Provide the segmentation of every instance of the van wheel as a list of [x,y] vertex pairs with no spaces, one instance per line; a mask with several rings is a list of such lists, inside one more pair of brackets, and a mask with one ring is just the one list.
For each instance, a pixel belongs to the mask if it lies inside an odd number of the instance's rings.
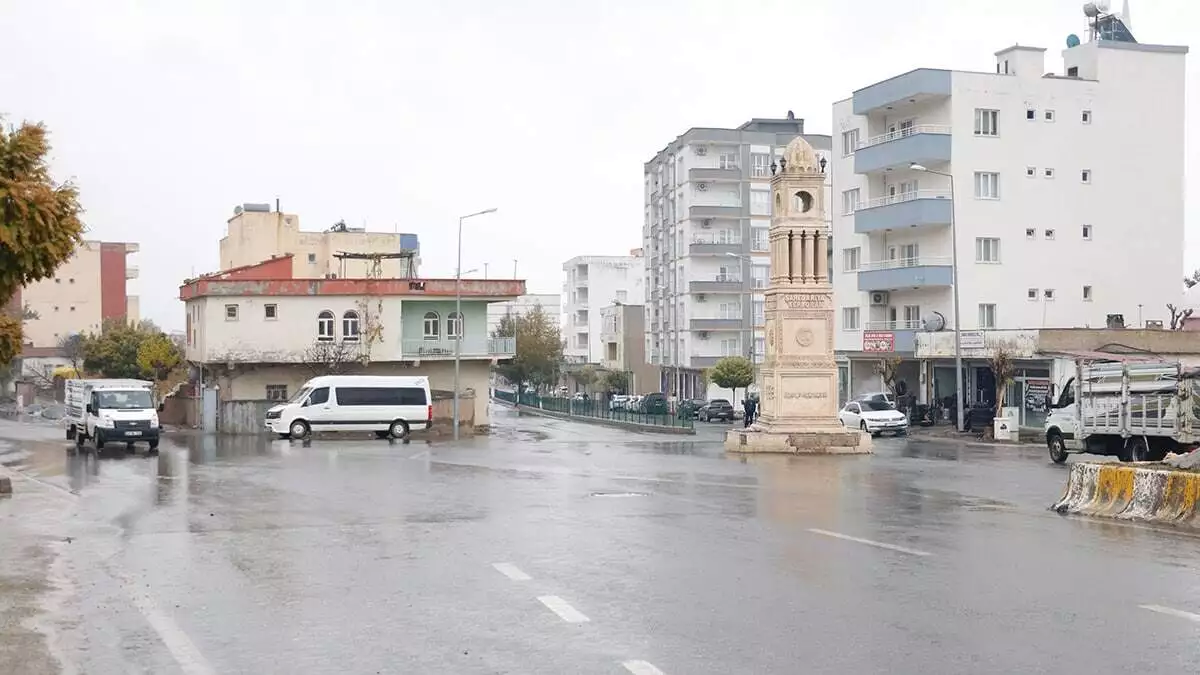
[[294,440],[301,440],[307,437],[310,432],[310,427],[304,420],[296,420],[290,425],[289,432],[290,438]]
[[409,426],[404,420],[395,420],[390,426],[388,433],[391,438],[396,439],[403,439],[407,437],[409,433]]
[[391,431],[375,431],[374,434],[377,439],[385,439],[389,438]]
[[1051,460],[1057,464],[1061,464],[1065,462],[1068,456],[1068,453],[1066,448],[1064,439],[1061,433],[1053,432],[1047,436],[1047,444]]

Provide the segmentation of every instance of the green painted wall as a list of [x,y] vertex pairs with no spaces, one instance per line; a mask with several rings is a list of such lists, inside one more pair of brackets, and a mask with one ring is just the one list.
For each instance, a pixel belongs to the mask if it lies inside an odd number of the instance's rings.
[[[445,339],[447,335],[447,319],[455,310],[455,301],[406,301],[402,301],[402,340],[418,340],[424,337],[423,322],[425,313],[431,311],[439,313],[441,326],[441,338]],[[487,302],[462,300],[461,306],[465,321],[464,338],[469,341],[482,340],[490,337],[487,333]]]

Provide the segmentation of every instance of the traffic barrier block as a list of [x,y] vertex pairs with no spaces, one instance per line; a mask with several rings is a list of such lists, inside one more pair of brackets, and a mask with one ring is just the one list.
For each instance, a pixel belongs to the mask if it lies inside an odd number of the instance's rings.
[[1169,524],[1200,524],[1197,518],[1197,508],[1200,503],[1200,473],[1174,470],[1157,465],[1142,465],[1078,463],[1072,466],[1063,496],[1051,508],[1059,513],[1072,514]]
[[0,495],[6,495],[12,493],[12,482],[10,478],[6,477],[0,477]]

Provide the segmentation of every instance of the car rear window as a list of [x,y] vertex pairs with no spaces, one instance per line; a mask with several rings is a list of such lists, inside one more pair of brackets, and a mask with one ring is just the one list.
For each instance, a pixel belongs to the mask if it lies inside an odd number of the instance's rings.
[[428,405],[425,389],[417,387],[337,387],[336,392],[338,405],[343,406],[423,406]]
[[725,399],[713,399],[710,403],[717,405],[731,405],[729,401]]

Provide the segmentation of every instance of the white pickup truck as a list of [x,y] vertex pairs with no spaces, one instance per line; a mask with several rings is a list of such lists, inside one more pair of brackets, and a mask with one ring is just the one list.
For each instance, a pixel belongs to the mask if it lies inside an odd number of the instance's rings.
[[86,439],[91,438],[97,451],[102,450],[106,443],[125,443],[128,450],[132,450],[136,442],[146,442],[152,452],[158,448],[161,431],[158,414],[162,407],[154,405],[153,382],[131,379],[70,379],[65,385],[66,431],[67,438],[75,440],[78,448],[84,448]]
[[1186,368],[1178,363],[1141,358],[1099,362],[1077,359],[1074,375],[1062,386],[1058,400],[1050,403],[1048,416],[1045,423],[1046,441],[1052,462],[1063,463],[1069,453],[1078,452],[1117,456],[1123,461],[1159,461],[1169,452],[1187,451],[1200,445],[1200,370]]

